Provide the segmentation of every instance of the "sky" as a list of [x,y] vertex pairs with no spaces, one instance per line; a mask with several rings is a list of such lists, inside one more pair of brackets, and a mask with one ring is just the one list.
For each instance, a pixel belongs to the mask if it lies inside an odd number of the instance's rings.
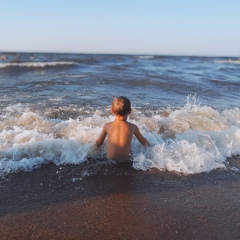
[[0,52],[48,52],[71,53],[99,53],[122,54],[140,54],[173,55],[216,56],[233,56],[240,57],[240,0],[0,0],[1,17],[0,26]]

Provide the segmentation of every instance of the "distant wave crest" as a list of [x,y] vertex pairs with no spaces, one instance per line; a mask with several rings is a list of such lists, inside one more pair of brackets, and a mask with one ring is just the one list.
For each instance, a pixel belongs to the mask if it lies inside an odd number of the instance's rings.
[[139,59],[153,59],[156,57],[152,55],[142,55],[140,56],[135,56]]
[[240,59],[236,60],[228,59],[230,60],[225,60],[217,61],[215,62],[222,64],[240,64]]
[[30,68],[42,68],[49,67],[64,66],[68,66],[77,65],[77,63],[73,62],[62,61],[58,61],[56,62],[30,62],[12,63],[0,63],[0,69],[15,67]]

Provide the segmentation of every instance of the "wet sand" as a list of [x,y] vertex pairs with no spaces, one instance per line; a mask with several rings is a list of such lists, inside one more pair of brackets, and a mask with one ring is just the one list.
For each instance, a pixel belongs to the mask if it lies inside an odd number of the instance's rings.
[[[185,176],[174,173],[164,172],[157,170],[139,171],[125,165],[106,165],[98,166],[94,161],[86,164],[58,166],[49,164],[31,172],[21,172],[9,175],[0,181],[0,239],[99,239],[205,239],[240,239],[240,173],[221,169],[206,173]],[[240,162],[238,157],[236,161]]]

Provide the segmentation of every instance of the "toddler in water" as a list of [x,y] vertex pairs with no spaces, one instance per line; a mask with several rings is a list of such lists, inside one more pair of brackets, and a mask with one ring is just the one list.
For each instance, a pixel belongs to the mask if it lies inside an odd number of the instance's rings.
[[110,112],[115,116],[115,120],[111,122],[105,124],[99,137],[96,142],[97,147],[100,147],[103,143],[107,135],[108,140],[107,153],[107,158],[110,159],[122,161],[126,161],[131,159],[131,143],[133,135],[135,135],[139,142],[144,146],[150,146],[150,144],[144,136],[140,132],[138,127],[134,124],[127,122],[128,114],[132,113],[131,112],[131,104],[129,99],[122,96],[114,98]]

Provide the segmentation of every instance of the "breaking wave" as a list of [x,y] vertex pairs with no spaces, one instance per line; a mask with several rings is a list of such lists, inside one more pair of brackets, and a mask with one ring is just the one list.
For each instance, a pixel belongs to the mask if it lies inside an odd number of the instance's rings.
[[14,67],[25,68],[44,68],[48,67],[65,66],[70,66],[77,65],[77,63],[73,62],[64,62],[58,61],[60,62],[29,62],[11,63],[0,63],[0,69],[10,68]]
[[[240,108],[226,109],[221,112],[210,107],[197,105],[196,103],[187,102],[187,104],[178,110],[169,110],[165,112],[157,111],[152,112],[151,116],[147,116],[136,108],[130,116],[129,121],[138,125],[141,131],[151,144],[150,148],[143,148],[136,139],[133,139],[132,145],[132,149],[134,161],[133,167],[136,169],[147,170],[147,169],[156,168],[162,171],[174,171],[186,174],[193,174],[210,171],[219,168],[226,168],[227,158],[240,154]],[[51,118],[48,109],[46,113],[41,113],[26,108],[21,104],[7,107],[1,116],[0,129],[0,175],[20,171],[30,171],[43,165],[51,162],[57,165],[64,164],[80,164],[89,159],[101,159],[105,158],[106,152],[106,141],[101,148],[95,148],[95,142],[101,131],[102,126],[107,122],[113,120],[113,117],[99,110],[94,111],[88,115],[80,116],[76,119],[70,119],[66,120],[55,118]]]

